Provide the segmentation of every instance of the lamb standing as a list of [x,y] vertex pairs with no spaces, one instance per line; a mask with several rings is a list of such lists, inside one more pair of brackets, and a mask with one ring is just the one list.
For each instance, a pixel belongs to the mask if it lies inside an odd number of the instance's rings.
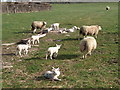
[[52,67],[52,71],[46,71],[44,75],[45,78],[53,80],[61,81],[61,79],[58,79],[59,74],[60,76],[60,71],[59,67],[57,68]]
[[32,33],[35,33],[37,29],[40,29],[41,31],[46,27],[47,23],[43,21],[33,21],[31,25],[32,28],[30,29],[34,32]]
[[83,52],[83,59],[87,57],[88,54],[91,55],[91,52],[95,50],[97,46],[97,43],[94,37],[88,36],[87,37],[80,41],[80,51]]
[[20,56],[23,56],[21,54],[23,50],[25,54],[28,54],[28,49],[32,47],[31,46],[30,44],[20,44],[17,46],[16,55],[19,53]]
[[40,34],[36,35],[33,35],[31,38],[32,44],[35,44],[35,40],[38,44],[39,43],[39,39],[47,35],[45,34]]
[[49,54],[50,55],[50,59],[52,59],[53,55],[56,57],[57,57],[58,53],[59,48],[60,50],[61,45],[57,45],[56,43],[56,47],[49,47],[47,52],[46,55],[46,61]]
[[83,26],[80,28],[79,37],[81,33],[84,37],[88,35],[92,35],[93,36],[94,34],[96,39],[99,31],[100,30],[102,29],[101,26],[97,25],[93,25],[89,26]]

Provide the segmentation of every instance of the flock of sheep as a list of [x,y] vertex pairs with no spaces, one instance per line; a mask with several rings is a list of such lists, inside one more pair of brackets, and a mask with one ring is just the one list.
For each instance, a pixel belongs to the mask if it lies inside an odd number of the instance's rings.
[[[84,59],[88,56],[86,55],[91,55],[91,51],[92,53],[97,47],[97,42],[95,38],[97,38],[97,36],[99,32],[99,30],[103,29],[100,27],[102,26],[97,25],[85,26],[85,25],[80,27],[80,28],[76,26],[74,26],[71,28],[70,29],[62,28],[58,27],[60,26],[60,23],[56,23],[52,24],[49,28],[46,28],[47,22],[41,21],[34,21],[33,23],[32,21],[31,27],[32,27],[31,29],[33,33],[36,33],[36,30],[40,28],[41,34],[34,35],[29,38],[26,43],[27,44],[19,44],[17,47],[16,55],[17,54],[19,53],[20,56],[23,56],[21,55],[22,51],[26,54],[28,54],[28,49],[31,48],[31,44],[39,43],[39,39],[42,37],[46,36],[46,33],[50,32],[55,31],[59,33],[63,33],[74,32],[75,30],[79,30],[79,35],[81,35],[81,33],[84,37],[80,42],[80,50],[83,54],[82,58]],[[61,81],[61,79],[58,79],[59,74],[60,76],[60,72],[59,68],[54,68],[53,66],[52,71],[47,71],[44,75],[44,77],[54,80]],[[55,47],[49,47],[46,54],[46,58],[47,60],[49,55],[51,60],[52,59],[54,58],[52,57],[57,57],[58,53],[59,50],[62,45],[63,44],[59,45],[57,45],[57,43]],[[107,5],[106,10],[108,10],[111,8],[108,6]]]

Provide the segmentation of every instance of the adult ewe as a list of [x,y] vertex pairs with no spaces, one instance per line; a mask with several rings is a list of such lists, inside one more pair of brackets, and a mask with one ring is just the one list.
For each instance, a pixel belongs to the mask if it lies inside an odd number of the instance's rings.
[[81,33],[84,37],[88,35],[92,35],[93,36],[94,34],[96,39],[99,31],[100,30],[102,29],[101,26],[97,25],[93,25],[89,26],[83,26],[80,28],[79,37]]
[[88,36],[87,37],[80,41],[80,50],[83,54],[82,59],[83,57],[83,59],[87,57],[88,54],[91,55],[91,52],[95,50],[97,46],[97,43],[94,37]]
[[43,21],[33,21],[31,25],[32,28],[31,29],[33,32],[34,34],[38,28],[39,29],[42,30],[46,27],[47,23]]

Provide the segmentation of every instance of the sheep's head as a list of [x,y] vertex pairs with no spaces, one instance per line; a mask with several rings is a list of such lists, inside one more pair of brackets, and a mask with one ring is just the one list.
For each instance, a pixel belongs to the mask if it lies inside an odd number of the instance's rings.
[[101,26],[98,26],[98,29],[101,30],[102,30]]
[[54,74],[55,75],[60,75],[60,71],[59,67],[57,68],[52,67],[52,71]]
[[62,45],[63,44],[57,45],[56,43],[56,48],[57,46],[59,50],[60,48]]

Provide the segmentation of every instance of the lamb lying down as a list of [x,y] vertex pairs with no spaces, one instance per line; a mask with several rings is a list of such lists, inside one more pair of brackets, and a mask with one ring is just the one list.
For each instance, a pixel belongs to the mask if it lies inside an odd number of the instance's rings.
[[61,79],[58,79],[59,74],[60,76],[60,71],[59,67],[57,68],[52,67],[52,71],[46,71],[44,75],[45,78],[52,80],[61,81]]

